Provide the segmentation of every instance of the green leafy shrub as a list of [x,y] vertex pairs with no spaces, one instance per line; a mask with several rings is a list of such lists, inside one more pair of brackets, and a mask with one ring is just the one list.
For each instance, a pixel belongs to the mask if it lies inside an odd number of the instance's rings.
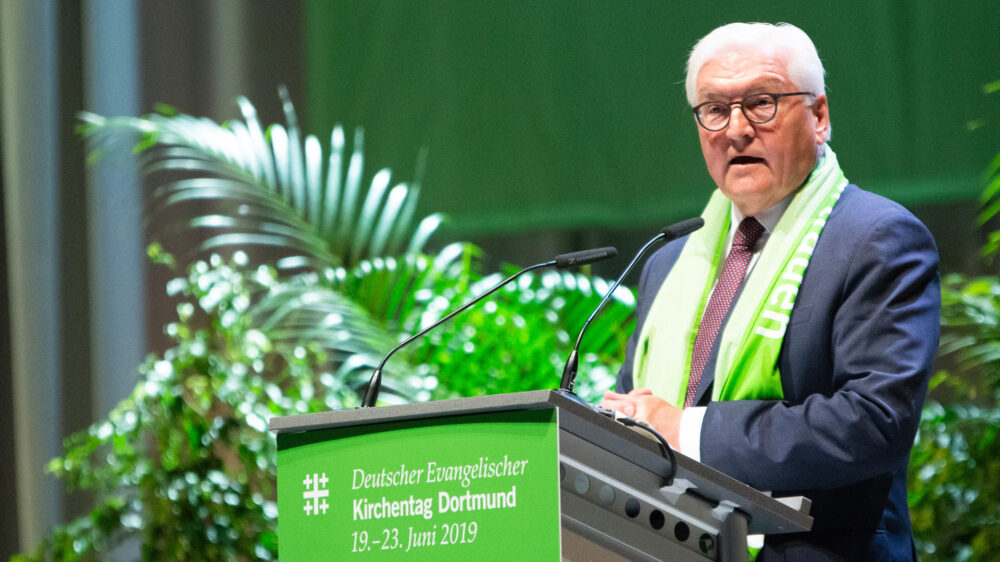
[[209,559],[234,559],[242,555],[262,559],[273,559],[276,551],[274,485],[274,468],[265,462],[275,454],[273,441],[266,434],[267,419],[273,414],[306,411],[344,403],[345,391],[335,387],[315,388],[313,372],[323,361],[323,351],[310,346],[282,346],[251,326],[247,313],[253,301],[277,283],[273,270],[244,271],[245,256],[238,255],[237,264],[222,264],[220,259],[195,263],[187,277],[172,281],[170,293],[183,298],[177,307],[178,319],[165,328],[175,344],[161,356],[152,356],[139,368],[140,380],[131,395],[113,410],[107,419],[66,439],[66,456],[53,460],[49,468],[70,487],[101,491],[103,501],[89,516],[55,531],[38,553],[70,560],[90,550],[103,552],[130,534],[141,536],[144,559],[185,559],[194,551]]
[[942,356],[955,360],[958,373],[939,372],[931,385],[945,399],[929,401],[923,410],[919,434],[911,456],[909,501],[914,531],[923,560],[988,560],[1000,547],[1000,482],[995,476],[1000,473],[1000,445],[997,434],[1000,429],[1000,337],[1000,279],[993,277],[968,279],[958,274],[944,278],[942,289]]

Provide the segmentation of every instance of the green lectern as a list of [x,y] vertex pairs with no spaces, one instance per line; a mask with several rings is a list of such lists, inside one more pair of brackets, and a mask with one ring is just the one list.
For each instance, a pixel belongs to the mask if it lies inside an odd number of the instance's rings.
[[663,456],[657,441],[555,391],[546,390],[481,397],[273,418],[269,428],[277,434],[278,460],[279,555],[282,560],[602,560],[746,560],[748,535],[800,532],[811,528],[810,501],[801,497],[775,499],[678,453],[672,461]]

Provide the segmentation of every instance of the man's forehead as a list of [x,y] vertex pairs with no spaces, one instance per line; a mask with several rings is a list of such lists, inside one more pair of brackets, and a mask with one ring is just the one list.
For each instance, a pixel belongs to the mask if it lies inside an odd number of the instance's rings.
[[783,59],[770,53],[754,52],[730,52],[710,59],[700,69],[696,83],[696,93],[699,98],[716,95],[730,95],[766,91],[778,91],[790,84],[787,73],[787,65]]
[[779,92],[789,83],[785,80],[777,77],[769,76],[761,76],[759,79],[747,82],[737,84],[733,83],[720,84],[716,83],[708,84],[703,84],[699,83],[697,94],[699,98],[723,95],[767,92],[772,93]]

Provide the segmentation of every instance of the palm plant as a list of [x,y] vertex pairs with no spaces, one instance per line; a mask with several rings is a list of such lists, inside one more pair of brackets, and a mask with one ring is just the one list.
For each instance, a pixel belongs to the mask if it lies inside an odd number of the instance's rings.
[[[343,129],[334,128],[325,159],[319,138],[301,135],[288,93],[281,89],[286,124],[262,128],[250,101],[238,99],[243,119],[221,125],[161,107],[160,113],[140,118],[81,114],[81,132],[91,143],[92,158],[131,149],[138,139],[142,174],[150,185],[146,216],[151,258],[177,272],[167,291],[177,302],[177,320],[165,327],[175,346],[143,363],[135,391],[104,420],[66,440],[66,453],[49,466],[70,488],[96,489],[102,498],[91,514],[58,529],[34,553],[39,557],[73,558],[85,552],[100,552],[129,535],[138,536],[144,558],[176,558],[195,551],[207,559],[276,558],[275,445],[266,428],[268,417],[356,406],[372,369],[390,347],[496,282],[499,274],[483,274],[480,249],[456,242],[429,256],[423,249],[443,218],[426,216],[413,228],[420,180],[389,188],[391,172],[381,169],[364,188],[363,134],[357,131],[349,154]],[[396,402],[554,387],[577,330],[609,285],[581,274],[551,273],[526,277],[395,357],[384,371],[382,400]],[[620,288],[607,313],[591,326],[581,362],[578,391],[587,398],[608,387],[621,356],[634,303],[630,292]]]
[[[354,268],[386,256],[411,256],[397,276],[417,276],[416,267],[425,262],[416,258],[441,221],[441,215],[429,215],[412,228],[420,182],[400,183],[389,190],[391,172],[385,168],[375,174],[366,190],[363,186],[363,131],[356,132],[350,153],[341,126],[333,128],[328,158],[323,157],[320,140],[314,135],[303,136],[286,89],[280,88],[287,125],[273,124],[263,129],[253,105],[244,97],[237,99],[243,118],[220,125],[209,119],[191,117],[161,105],[159,113],[140,118],[126,117],[109,118],[82,112],[80,132],[90,141],[93,158],[120,151],[139,138],[141,172],[151,185],[144,219],[148,233],[184,266],[217,252],[247,251],[276,266],[282,273],[319,272],[332,283],[343,281]],[[264,299],[251,313],[261,327],[276,331],[283,341],[310,340],[326,341],[332,359],[354,371],[368,368],[393,342],[391,319],[372,316],[379,303],[351,301],[331,287],[315,287],[308,293],[296,292],[293,284]],[[439,275],[452,265],[447,257],[456,255],[455,248],[448,248],[421,275],[428,279]],[[416,388],[405,385],[407,375],[387,380],[388,393],[411,395]],[[323,327],[328,332],[325,338],[316,331]],[[396,372],[406,375],[412,372],[404,367]]]

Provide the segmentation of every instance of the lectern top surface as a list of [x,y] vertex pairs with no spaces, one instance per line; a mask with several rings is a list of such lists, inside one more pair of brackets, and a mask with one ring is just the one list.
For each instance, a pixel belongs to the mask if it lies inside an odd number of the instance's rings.
[[363,424],[382,423],[412,419],[470,414],[470,413],[524,409],[538,409],[558,407],[585,407],[551,390],[533,391],[399,405],[331,411],[291,416],[275,417],[270,420],[269,429],[275,433],[298,432],[319,429]]

